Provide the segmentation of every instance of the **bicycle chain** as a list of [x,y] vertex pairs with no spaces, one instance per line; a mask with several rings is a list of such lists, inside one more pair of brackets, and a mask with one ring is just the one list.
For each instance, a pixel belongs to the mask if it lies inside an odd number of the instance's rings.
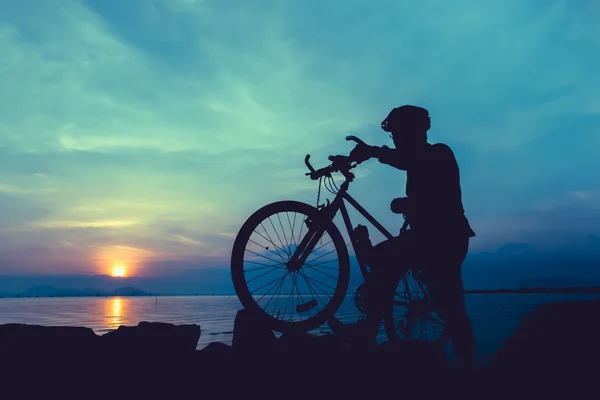
[[323,177],[321,176],[319,179],[318,192],[316,206],[317,209],[319,209],[319,205],[321,189],[322,181]]

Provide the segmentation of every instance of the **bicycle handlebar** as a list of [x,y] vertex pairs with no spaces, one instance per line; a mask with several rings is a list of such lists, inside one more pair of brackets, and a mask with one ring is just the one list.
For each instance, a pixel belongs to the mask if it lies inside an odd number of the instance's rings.
[[354,141],[358,144],[361,144],[366,145],[366,143],[357,137],[352,135],[348,135],[350,136],[346,136],[346,140],[349,141]]
[[305,163],[309,170],[310,170],[312,174],[313,172],[314,174],[315,170],[312,166],[309,161],[310,157],[310,156],[308,153],[305,158]]
[[[311,155],[307,154],[305,158],[305,163],[310,172],[305,174],[313,180],[319,179],[324,176],[329,176],[333,172],[340,172],[351,180],[355,176],[349,172],[350,169],[355,168],[357,164],[352,165],[353,160],[348,156],[338,155],[334,156],[332,155],[328,156],[329,161],[333,161],[329,166],[316,170],[312,166],[309,160]],[[350,141],[354,141],[358,144],[367,145],[362,140],[355,136],[349,135],[351,136],[346,136],[346,140]]]

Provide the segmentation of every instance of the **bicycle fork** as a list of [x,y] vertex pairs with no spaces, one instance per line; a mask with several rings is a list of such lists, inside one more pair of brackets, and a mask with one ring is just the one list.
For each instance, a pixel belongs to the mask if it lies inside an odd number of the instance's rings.
[[308,229],[307,233],[298,246],[286,266],[289,272],[299,271],[306,261],[306,260],[324,233],[328,223],[332,223],[333,216],[337,211],[337,205],[338,199],[318,210],[314,218],[305,221],[307,225]]
[[323,234],[325,230],[323,227],[319,226],[316,230],[312,230],[315,228],[309,228],[307,233],[298,246],[290,259],[286,264],[286,268],[287,268],[289,272],[294,272],[299,271],[306,261],[307,257],[312,251]]

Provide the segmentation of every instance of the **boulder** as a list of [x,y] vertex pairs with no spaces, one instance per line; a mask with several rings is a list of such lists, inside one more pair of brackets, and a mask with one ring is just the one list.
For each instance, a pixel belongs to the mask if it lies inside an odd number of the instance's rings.
[[347,347],[339,335],[332,334],[314,335],[307,333],[295,335],[291,334],[284,334],[277,339],[277,351],[280,353],[290,353],[302,355],[321,354],[338,354],[347,349]]
[[216,376],[221,375],[229,375],[238,368],[238,364],[235,359],[235,355],[231,346],[220,342],[212,342],[202,349],[200,350],[196,350],[193,362],[194,369],[203,376],[212,379]]
[[451,363],[449,358],[445,352],[445,348],[438,343],[426,340],[400,340],[396,342],[386,342],[379,345],[373,353],[373,357],[377,360],[377,365],[393,365],[395,370],[406,370],[423,371],[444,370],[451,367]]
[[197,355],[201,357],[218,357],[227,356],[232,353],[232,348],[231,346],[221,342],[210,342],[207,346],[200,350],[196,351]]
[[514,334],[507,339],[495,357],[496,365],[501,368],[529,375],[535,371],[537,374],[546,373],[577,373],[589,370],[589,366],[596,365],[600,356],[600,323],[596,320],[600,313],[600,301],[575,301],[547,303],[536,308],[523,316]]
[[232,346],[233,350],[237,353],[246,353],[261,354],[274,352],[276,348],[277,339],[274,333],[268,325],[263,316],[248,309],[240,309],[237,313],[234,323]]
[[96,349],[100,337],[96,335],[92,329],[83,327],[69,327],[47,326],[20,324],[8,324],[0,325],[0,353],[4,356],[15,356],[22,359],[35,355],[38,359],[60,356],[61,359],[88,354]]
[[158,356],[171,358],[181,356],[190,356],[194,354],[201,332],[200,326],[194,324],[186,325],[175,325],[167,323],[153,322],[148,322],[142,321],[135,327],[121,326],[116,330],[106,333],[101,337],[103,349],[112,354],[126,355],[130,354],[143,355],[149,357],[154,357]]

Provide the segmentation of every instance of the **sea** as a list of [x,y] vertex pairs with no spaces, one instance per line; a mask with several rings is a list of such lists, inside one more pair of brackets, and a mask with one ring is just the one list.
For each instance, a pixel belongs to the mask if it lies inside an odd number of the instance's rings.
[[[88,297],[41,298],[0,298],[0,324],[19,323],[53,326],[82,326],[91,328],[98,336],[122,326],[133,326],[142,321],[157,322],[165,322],[175,324],[198,324],[201,328],[201,335],[196,348],[202,349],[212,342],[220,342],[228,344],[232,342],[234,321],[237,311],[242,308],[237,296],[226,296]],[[472,321],[477,341],[478,364],[487,364],[493,360],[493,356],[516,328],[522,315],[535,307],[545,303],[581,299],[599,299],[600,295],[578,294],[470,294],[465,296],[466,306]],[[335,315],[343,322],[356,322],[361,315],[354,304],[353,296],[348,295]],[[312,333],[318,334],[331,332],[325,324]],[[380,342],[386,340],[382,329],[379,338]]]

